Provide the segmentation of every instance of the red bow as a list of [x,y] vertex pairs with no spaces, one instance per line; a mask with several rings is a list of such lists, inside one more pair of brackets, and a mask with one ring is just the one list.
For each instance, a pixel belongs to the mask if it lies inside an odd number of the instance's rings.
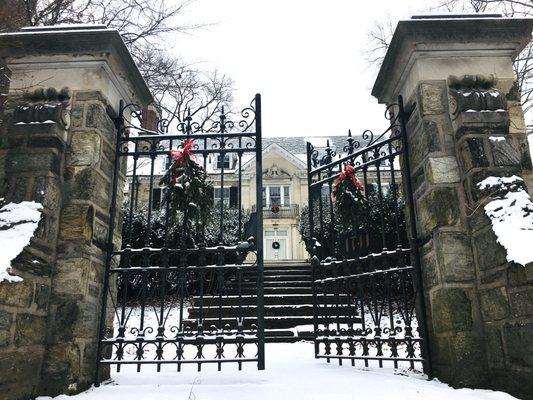
[[183,148],[179,150],[171,150],[169,154],[170,156],[174,161],[174,165],[178,167],[182,165],[185,160],[185,159],[193,157],[192,149],[194,145],[194,141],[192,139],[188,139],[184,144]]
[[182,166],[186,159],[191,159],[196,162],[196,156],[192,152],[193,146],[194,148],[194,143],[193,139],[188,139],[184,144],[182,149],[176,150],[170,150],[169,155],[174,161],[172,168],[172,175],[171,184],[174,186],[178,178],[176,169]]
[[[333,185],[335,188],[347,179],[350,179],[355,187],[355,188],[359,190],[363,190],[364,186],[362,182],[355,176],[355,168],[351,165],[346,165],[344,172],[343,170],[334,182]],[[336,200],[336,194],[334,191],[331,196],[334,203]]]
[[344,170],[338,177],[334,182],[334,186],[337,186],[347,179],[350,179],[355,187],[359,190],[362,190],[364,185],[363,184],[355,175],[355,169],[352,165],[347,165]]

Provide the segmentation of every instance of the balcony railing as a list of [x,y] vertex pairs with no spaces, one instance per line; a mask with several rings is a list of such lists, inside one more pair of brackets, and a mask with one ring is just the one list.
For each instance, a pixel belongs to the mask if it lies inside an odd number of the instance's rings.
[[[271,206],[263,207],[263,218],[275,219],[282,218],[295,218],[299,217],[299,204],[292,204],[287,206],[277,206],[280,208],[276,210]],[[256,212],[256,206],[252,204],[252,212]]]

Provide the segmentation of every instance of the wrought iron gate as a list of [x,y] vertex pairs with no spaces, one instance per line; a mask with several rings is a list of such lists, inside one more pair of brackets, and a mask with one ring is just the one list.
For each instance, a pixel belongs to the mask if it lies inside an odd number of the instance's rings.
[[[257,94],[250,105],[234,120],[223,111],[216,121],[198,124],[190,115],[177,125],[177,133],[169,133],[172,124],[165,120],[159,121],[154,131],[135,123],[150,120],[136,105],[122,105],[116,123],[118,134],[117,138],[105,281],[95,384],[99,383],[99,370],[104,365],[134,365],[139,372],[144,364],[153,364],[159,371],[164,364],[174,364],[178,372],[184,364],[197,365],[198,371],[204,363],[217,363],[219,371],[223,363],[234,363],[240,368],[244,362],[255,362],[260,370],[264,368],[263,267],[262,212],[256,213],[252,218],[244,208],[243,189],[255,188],[255,209],[262,210],[261,99]],[[212,223],[193,233],[186,230],[185,216],[170,212],[170,196],[159,183],[162,174],[170,164],[170,150],[180,149],[191,138],[194,142],[193,156],[209,175],[214,187],[214,207]],[[255,280],[257,289],[256,318],[245,318],[242,303],[243,275]],[[251,173],[244,177],[243,170],[246,164]],[[117,248],[121,235],[123,244]]]
[[[307,245],[312,254],[315,349],[315,358],[336,359],[341,365],[343,360],[349,360],[353,366],[360,359],[368,367],[373,361],[380,367],[389,362],[396,368],[404,366],[410,369],[421,363],[430,375],[430,359],[425,340],[425,309],[423,301],[420,262],[416,239],[417,235],[411,185],[406,125],[409,115],[405,112],[401,96],[398,103],[389,107],[386,113],[391,125],[378,136],[367,130],[359,138],[348,136],[345,148],[335,149],[330,146],[320,149],[307,142],[309,239]],[[353,229],[342,229],[332,195],[336,180],[349,164],[354,168],[356,176],[362,184],[367,212]],[[407,240],[406,225],[410,228],[411,243]],[[404,217],[404,208],[409,219],[407,224]]]

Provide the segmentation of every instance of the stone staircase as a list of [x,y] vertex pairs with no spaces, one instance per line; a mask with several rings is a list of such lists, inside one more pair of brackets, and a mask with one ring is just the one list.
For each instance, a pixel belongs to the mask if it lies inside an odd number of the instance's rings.
[[[264,284],[264,293],[265,337],[267,342],[291,342],[313,338],[313,309],[311,268],[309,263],[290,261],[285,262],[265,263]],[[251,271],[243,275],[241,290],[242,296],[239,302],[238,290],[235,283],[230,286],[222,298],[222,307],[219,307],[219,296],[204,296],[203,305],[204,328],[214,325],[220,327],[220,318],[223,326],[236,327],[237,316],[241,314],[244,318],[244,329],[248,328],[257,321],[257,289],[255,272]],[[185,326],[189,325],[192,330],[197,323],[200,301],[199,297],[193,297],[192,305],[188,310],[188,319],[184,321]]]

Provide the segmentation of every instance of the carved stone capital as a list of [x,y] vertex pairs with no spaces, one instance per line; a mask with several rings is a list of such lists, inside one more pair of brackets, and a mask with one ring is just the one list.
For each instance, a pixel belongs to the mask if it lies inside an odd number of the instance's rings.
[[505,94],[495,88],[497,80],[493,75],[486,76],[478,75],[465,75],[459,78],[455,76],[449,76],[448,81],[449,91],[448,89],[449,109],[452,119],[456,119],[461,113],[466,112],[497,111],[507,111],[507,103]]
[[70,117],[71,93],[68,88],[64,88],[58,91],[54,88],[38,89],[34,91],[24,93],[23,98],[23,104],[18,105],[14,110],[13,119],[13,123],[40,123],[50,121],[57,123],[64,129],[68,129],[70,125]]

